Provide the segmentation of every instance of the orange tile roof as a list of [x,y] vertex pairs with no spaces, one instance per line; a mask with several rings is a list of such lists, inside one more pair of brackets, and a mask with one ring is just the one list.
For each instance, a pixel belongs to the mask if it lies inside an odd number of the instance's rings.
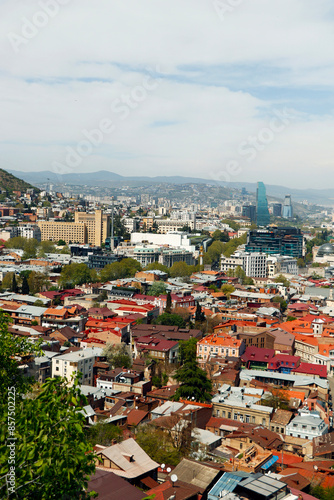
[[299,399],[303,402],[305,398],[305,393],[301,391],[294,391],[290,390],[283,393],[289,398],[289,400],[294,398]]
[[319,354],[323,355],[328,356],[330,350],[334,349],[334,345],[332,344],[319,344],[319,350],[318,348]]
[[320,340],[317,338],[312,336],[304,335],[296,333],[295,335],[295,339],[309,345],[317,346],[319,344],[318,340]]
[[198,342],[199,345],[208,345],[206,344],[218,346],[216,345],[225,346],[233,346],[240,347],[242,340],[235,339],[235,338],[228,335],[217,334],[213,334],[205,337]]

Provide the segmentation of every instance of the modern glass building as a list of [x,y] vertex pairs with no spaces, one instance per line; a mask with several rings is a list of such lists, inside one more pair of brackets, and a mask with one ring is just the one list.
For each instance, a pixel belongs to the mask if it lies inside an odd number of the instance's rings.
[[277,227],[264,230],[253,230],[248,233],[245,251],[253,253],[256,252],[262,252],[268,255],[273,255],[278,254],[293,257],[297,259],[303,256],[303,236],[301,233],[300,229],[291,227],[283,227],[275,228]]
[[283,209],[283,213],[282,214],[283,218],[291,218],[293,217],[293,213],[291,199],[291,195],[286,195],[284,201]]
[[256,223],[257,221],[257,226],[261,226],[264,227],[270,224],[270,217],[268,208],[268,204],[266,194],[266,189],[263,183],[264,182],[258,182],[257,189],[257,194],[256,198],[257,204],[257,218]]

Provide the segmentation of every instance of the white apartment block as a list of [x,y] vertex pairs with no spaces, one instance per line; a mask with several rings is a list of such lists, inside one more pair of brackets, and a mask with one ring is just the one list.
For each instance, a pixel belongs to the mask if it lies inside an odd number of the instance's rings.
[[286,274],[298,275],[298,271],[297,260],[293,257],[278,255],[272,255],[267,257],[267,277],[272,278],[281,273]]
[[258,278],[266,277],[267,273],[267,257],[265,253],[261,253],[235,252],[229,259],[223,255],[221,257],[221,271],[225,272],[229,269],[235,270],[238,266],[242,268],[245,272],[248,277],[260,277]]
[[52,360],[52,377],[56,377],[59,376],[67,379],[69,384],[72,385],[72,376],[76,376],[80,371],[82,375],[80,381],[81,385],[93,385],[93,367],[96,357],[102,356],[102,348],[93,347],[91,348],[87,348],[83,350],[72,352],[58,356],[55,356]]
[[255,252],[254,253],[237,251],[228,258],[223,255],[221,257],[221,271],[226,272],[229,268],[234,270],[239,266],[243,269],[248,277],[252,277],[263,278],[267,277],[272,278],[280,273],[297,275],[298,273],[297,260],[292,257],[278,255],[272,256],[267,256],[265,253]]
[[25,225],[9,227],[2,230],[0,234],[2,239],[6,241],[11,238],[20,236],[29,239],[35,238],[36,240],[41,241],[41,232],[40,228],[36,225],[30,224]]
[[286,435],[298,438],[306,439],[311,440],[314,438],[328,433],[328,425],[321,419],[320,414],[316,411],[310,411],[304,408],[301,410],[299,410],[299,415],[294,418],[290,422],[286,427]]

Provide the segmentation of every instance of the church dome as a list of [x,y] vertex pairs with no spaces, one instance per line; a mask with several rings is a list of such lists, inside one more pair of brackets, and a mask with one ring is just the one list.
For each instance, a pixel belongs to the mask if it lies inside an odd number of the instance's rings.
[[334,255],[334,245],[333,245],[329,243],[325,243],[319,247],[317,254],[317,257],[323,257],[325,256]]

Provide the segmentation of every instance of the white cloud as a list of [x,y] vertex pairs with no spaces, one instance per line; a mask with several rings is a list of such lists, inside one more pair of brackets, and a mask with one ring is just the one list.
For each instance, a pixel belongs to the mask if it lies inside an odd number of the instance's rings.
[[[103,143],[81,162],[77,170],[95,170],[106,168],[125,175],[149,175],[172,174],[211,177],[219,176],[232,159],[240,164],[243,172],[231,180],[263,180],[267,182],[315,185],[309,179],[317,169],[319,186],[328,186],[327,175],[332,171],[333,145],[333,102],[328,91],[333,80],[333,14],[330,0],[275,0],[244,0],[221,20],[215,9],[214,0],[121,0],[100,0],[98,4],[85,0],[49,0],[58,3],[59,13],[46,21],[26,43],[18,43],[13,34],[22,36],[22,29],[28,29],[26,19],[35,22],[47,0],[17,2],[14,10],[8,0],[0,3],[1,132],[3,167],[21,170],[42,170],[51,168],[54,161],[63,162],[67,146],[75,147],[83,138],[82,130],[96,128],[103,118],[113,119],[115,131],[104,135]],[[296,118],[248,163],[238,152],[240,144],[266,127],[275,110],[288,106],[295,109]],[[163,75],[159,85],[122,120],[110,108],[112,102],[130,94],[136,86],[142,86],[149,68]],[[12,46],[15,38],[17,51]]]

